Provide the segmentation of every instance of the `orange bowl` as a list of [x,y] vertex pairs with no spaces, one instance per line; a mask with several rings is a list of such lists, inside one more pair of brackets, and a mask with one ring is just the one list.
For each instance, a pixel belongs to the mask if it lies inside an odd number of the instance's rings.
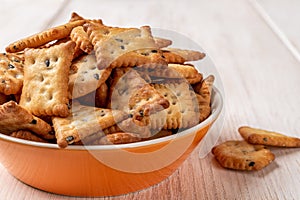
[[196,126],[179,133],[161,138],[140,142],[127,144],[115,145],[82,146],[72,145],[65,149],[61,149],[55,144],[49,144],[30,141],[14,138],[0,133],[0,160],[4,167],[15,177],[21,181],[33,187],[46,191],[58,194],[73,196],[111,196],[124,194],[144,189],[160,182],[172,174],[190,154],[200,142],[218,117],[223,107],[223,101],[220,91],[214,87],[212,95],[212,113],[207,119]]

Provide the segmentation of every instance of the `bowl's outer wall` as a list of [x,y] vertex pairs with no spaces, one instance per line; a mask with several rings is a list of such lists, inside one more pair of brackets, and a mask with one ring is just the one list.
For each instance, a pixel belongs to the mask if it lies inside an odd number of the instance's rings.
[[[0,161],[7,169],[11,174],[21,181],[29,185],[42,190],[58,194],[74,196],[113,196],[137,191],[151,186],[160,182],[172,174],[187,157],[201,140],[208,130],[211,124],[208,125],[199,130],[185,136],[185,138],[181,137],[176,138],[175,140],[192,139],[192,143],[179,158],[169,165],[161,169],[144,173],[130,173],[114,169],[104,164],[95,158],[88,150],[83,150],[46,148],[28,145],[0,139]],[[140,153],[156,151],[168,144],[168,140],[161,143],[138,147],[134,148],[130,148],[130,152]],[[170,156],[172,153],[172,148],[168,148],[162,156]],[[114,150],[109,150],[111,155],[114,156]],[[136,164],[143,162],[143,160],[136,160]],[[122,159],[126,162],[126,156]],[[119,152],[115,150],[115,155]]]

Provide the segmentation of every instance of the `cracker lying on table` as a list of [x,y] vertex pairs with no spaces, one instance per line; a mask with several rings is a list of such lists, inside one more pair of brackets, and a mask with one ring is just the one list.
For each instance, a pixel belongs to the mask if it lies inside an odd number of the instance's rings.
[[83,25],[85,22],[85,20],[76,20],[78,21],[69,22],[65,24],[55,27],[49,29],[39,33],[33,35],[23,39],[17,41],[10,44],[6,47],[6,51],[11,53],[16,52],[22,51],[26,48],[36,48],[48,43],[49,42],[57,40],[68,37],[70,34],[73,28]]
[[20,130],[29,130],[35,133],[39,136],[45,139],[53,139],[54,137],[51,126],[40,118],[36,117],[24,108],[13,101],[10,101],[2,105],[0,105],[0,132],[4,134],[10,135],[13,132]]
[[169,102],[158,92],[143,79],[135,70],[126,68],[117,68],[114,72],[113,77],[113,81],[114,81],[111,85],[109,96],[109,106],[113,109],[118,109],[122,110],[131,114],[134,122],[140,125],[148,125],[148,117],[152,114],[160,111],[167,108],[169,106]]
[[21,139],[23,139],[31,141],[39,142],[48,143],[48,141],[41,138],[29,131],[23,130],[20,130],[16,131],[10,134],[10,136],[15,137]]
[[196,61],[202,59],[206,56],[205,53],[199,52],[200,51],[189,50],[174,48],[163,48],[162,51],[163,51],[163,55],[168,63],[177,63],[182,64],[188,61]]
[[74,101],[72,107],[72,112],[69,116],[65,118],[55,117],[54,116],[52,120],[58,145],[62,148],[66,147],[70,144],[84,140],[84,138],[94,133],[103,131],[105,129],[115,124],[128,118],[128,114],[122,111],[84,106]]
[[27,49],[25,52],[24,81],[20,102],[19,103],[35,115],[40,116],[57,116],[66,117],[69,113],[68,105],[69,101],[68,96],[68,75],[74,51],[75,43],[71,42],[68,42],[45,49]]
[[199,109],[197,100],[194,92],[189,86],[188,82],[181,82],[179,83],[152,84],[155,89],[169,101],[170,105],[167,109],[162,112],[155,114],[152,116],[150,124],[151,129],[161,129],[159,128],[168,129],[175,129],[188,128],[193,126],[199,123]]
[[157,47],[151,33],[150,26],[142,26],[140,29],[136,28],[123,28],[109,27],[102,25],[103,26],[93,23],[86,23],[84,26],[86,31],[88,34],[93,45],[94,45],[94,49],[96,54],[97,61],[97,65],[99,69],[103,69],[108,67],[118,58],[124,54],[133,51],[141,49],[156,49]]
[[7,53],[4,53],[0,54],[0,93],[2,93],[7,95],[20,93],[23,85],[23,63],[22,59],[17,56],[13,54]]
[[271,131],[249,127],[247,126],[243,126],[238,129],[238,130],[242,137],[248,142],[252,144],[258,144],[271,146],[282,147],[300,147],[300,138],[293,137],[287,136],[283,134]]
[[265,167],[271,163],[275,159],[275,155],[271,151],[267,149],[262,145],[256,145],[250,144],[245,141],[227,141],[212,148],[212,152],[219,163],[222,167],[227,168],[239,170],[259,170]]
[[99,86],[105,82],[111,73],[111,68],[107,68],[105,69],[99,70],[96,65],[96,58],[94,54],[90,54],[82,56],[78,59],[72,64],[71,68],[75,68],[78,69],[74,73],[70,75],[69,80],[68,86],[69,90],[69,98],[70,98],[74,99],[85,95],[90,93],[91,92],[96,90]]

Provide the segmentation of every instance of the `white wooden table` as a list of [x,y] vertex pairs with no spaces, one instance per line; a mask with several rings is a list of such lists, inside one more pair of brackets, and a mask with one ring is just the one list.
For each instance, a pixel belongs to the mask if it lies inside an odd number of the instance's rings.
[[[184,1],[160,0],[144,1],[130,0],[124,1],[120,0],[104,1],[94,0],[74,1],[52,0],[41,1],[37,0],[24,1],[20,0],[12,1],[2,0],[0,7],[0,46],[2,53],[7,44],[15,40],[54,25],[58,25],[68,20],[71,12],[75,11],[87,18],[101,18],[108,24],[119,26],[139,26],[147,24],[152,26],[175,31],[184,34],[199,44],[214,61],[224,87],[225,97],[225,108],[223,129],[213,135],[221,137],[214,141],[218,143],[231,139],[241,139],[236,129],[243,124],[276,131],[300,137],[300,86],[300,36],[300,2],[296,0],[226,0],[212,1],[198,0]],[[253,172],[242,172],[223,169],[214,159],[211,153],[199,159],[199,147],[174,174],[160,184],[138,192],[111,198],[115,199],[300,199],[300,154],[299,149],[274,149],[276,159],[271,165],[261,171]],[[20,182],[13,177],[0,164],[0,199],[74,199],[74,198],[52,194],[35,189]]]

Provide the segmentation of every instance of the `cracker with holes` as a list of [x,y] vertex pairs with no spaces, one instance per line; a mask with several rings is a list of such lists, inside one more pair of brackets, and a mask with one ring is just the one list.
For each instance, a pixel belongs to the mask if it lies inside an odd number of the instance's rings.
[[125,28],[109,27],[102,25],[103,26],[93,23],[86,23],[84,26],[94,47],[95,53],[96,53],[97,63],[98,68],[101,69],[109,67],[111,64],[121,56],[129,52],[138,50],[143,49],[157,49],[157,47],[151,33],[150,26],[144,26],[140,28]]
[[[112,85],[109,96],[110,96],[110,105],[112,109],[119,109],[129,113],[132,115],[132,118],[135,123],[141,125],[147,125],[149,122],[149,117],[150,115],[165,109],[169,106],[169,102],[139,75],[135,70],[126,68],[128,69],[115,69],[116,76]],[[119,70],[121,72],[118,74]],[[124,71],[120,70],[126,70]]]
[[39,136],[45,139],[52,139],[55,137],[52,133],[52,129],[50,125],[41,119],[33,115],[27,110],[13,101],[8,101],[10,102],[5,103],[2,105],[0,105],[0,132],[8,135],[12,133],[13,132],[20,130],[27,130],[31,131],[35,133]]
[[238,130],[242,137],[248,142],[252,144],[258,144],[270,146],[281,147],[300,147],[300,138],[293,137],[289,136],[279,133],[271,131],[255,128],[250,127],[246,126],[241,126]]
[[57,40],[68,37],[73,28],[83,25],[85,22],[85,20],[76,20],[78,21],[69,22],[65,24],[45,30],[45,31],[38,33],[23,39],[17,41],[10,44],[6,47],[6,51],[11,53],[15,52],[19,52],[25,49],[26,48],[36,48],[48,43],[49,42]]
[[200,122],[204,121],[210,114],[211,112],[211,101],[212,91],[214,80],[215,79],[213,75],[209,75],[209,76],[205,78],[202,82],[194,88],[199,105],[200,118]]
[[150,125],[151,129],[158,129],[162,128],[165,129],[177,129],[188,128],[193,126],[199,123],[199,112],[198,103],[194,91],[192,90],[187,82],[182,82],[178,83],[153,84],[154,88],[169,101],[170,105],[167,109],[162,112],[155,114],[151,119]]
[[75,44],[74,42],[68,42],[45,49],[27,49],[25,52],[24,81],[20,102],[21,105],[37,116],[56,116],[65,117],[69,115],[68,102],[69,104],[68,93],[68,76],[71,63],[73,56]]
[[245,141],[235,141],[227,141],[218,145],[212,148],[212,152],[219,163],[222,167],[231,169],[240,170],[259,170],[265,167],[271,163],[275,159],[275,155],[268,149],[267,149],[262,145],[256,145],[250,144]]
[[1,55],[0,53],[0,93],[7,95],[20,93],[23,85],[23,62],[21,58],[13,54],[6,53],[2,53]]
[[128,114],[122,111],[101,108],[97,108],[88,106],[84,106],[74,101],[72,107],[72,112],[69,116],[65,118],[55,117],[54,116],[52,120],[57,140],[59,147],[64,148],[70,144],[84,140],[84,138],[94,133],[103,131],[105,129],[119,122],[128,118]]
[[177,63],[182,64],[188,61],[195,61],[203,59],[205,57],[205,53],[199,52],[200,51],[189,50],[174,48],[163,48],[162,51],[162,53],[168,63]]
[[96,58],[94,54],[89,54],[83,56],[79,59],[74,62],[73,63],[71,67],[72,69],[76,68],[76,72],[70,75],[69,80],[68,86],[69,88],[69,97],[74,99],[88,94],[96,90],[99,86],[105,82],[111,73],[111,69],[109,68],[99,70],[96,65]]

